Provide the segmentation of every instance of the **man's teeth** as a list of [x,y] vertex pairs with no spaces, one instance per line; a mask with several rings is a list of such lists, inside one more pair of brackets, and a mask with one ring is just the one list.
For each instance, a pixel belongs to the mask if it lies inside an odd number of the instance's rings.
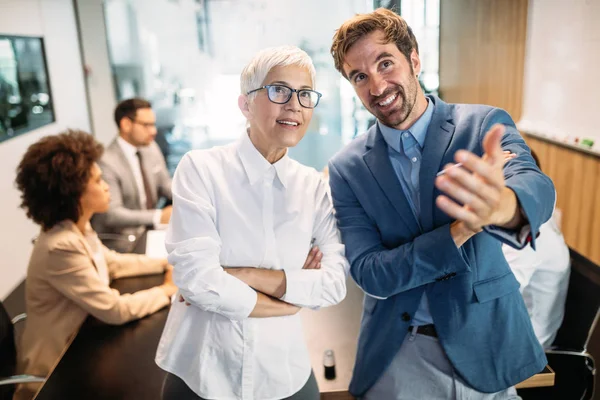
[[283,124],[294,126],[297,126],[298,124],[297,122],[287,121],[277,121],[278,123]]
[[393,95],[386,100],[382,102],[378,103],[381,106],[386,106],[390,104],[396,99],[397,95]]

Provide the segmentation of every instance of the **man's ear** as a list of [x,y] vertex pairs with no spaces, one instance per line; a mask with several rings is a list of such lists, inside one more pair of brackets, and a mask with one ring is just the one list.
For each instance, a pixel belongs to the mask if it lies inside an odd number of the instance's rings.
[[416,49],[413,48],[410,58],[411,64],[414,72],[417,78],[421,71],[421,65],[420,58],[416,50]]
[[132,129],[133,122],[127,117],[125,117],[121,119],[119,123],[119,128],[121,132],[125,132],[126,133],[131,131]]
[[250,109],[249,108],[249,99],[248,95],[243,95],[243,94],[238,97],[238,106],[245,117],[249,120],[252,118],[252,113]]

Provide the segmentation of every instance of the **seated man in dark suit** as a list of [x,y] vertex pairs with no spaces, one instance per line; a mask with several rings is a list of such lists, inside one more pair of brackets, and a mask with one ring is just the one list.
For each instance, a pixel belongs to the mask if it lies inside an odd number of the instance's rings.
[[109,184],[111,197],[109,211],[94,217],[93,222],[94,229],[101,234],[118,234],[119,236],[112,237],[105,235],[104,241],[107,246],[120,251],[130,251],[125,237],[132,234],[139,237],[146,228],[156,228],[169,222],[171,211],[171,205],[161,209],[156,208],[159,198],[164,197],[170,200],[172,196],[171,189],[171,180],[163,155],[154,140],[156,135],[156,118],[149,101],[137,98],[122,101],[115,109],[114,117],[120,133],[107,148],[99,164],[102,170],[105,181]]

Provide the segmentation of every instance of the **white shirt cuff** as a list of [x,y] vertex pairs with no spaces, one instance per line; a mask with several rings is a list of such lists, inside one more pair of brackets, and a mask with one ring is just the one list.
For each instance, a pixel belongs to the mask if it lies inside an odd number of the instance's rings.
[[242,320],[249,317],[249,316],[256,306],[258,298],[258,295],[256,291],[248,286],[239,280],[239,284],[233,283],[231,288],[231,292],[229,296],[222,296],[217,312],[232,320]]
[[314,299],[320,298],[322,290],[321,279],[315,279],[317,274],[323,273],[319,270],[310,270],[303,269],[299,270],[284,271],[286,276],[286,293],[281,299],[281,300],[295,305],[306,306],[314,302]]

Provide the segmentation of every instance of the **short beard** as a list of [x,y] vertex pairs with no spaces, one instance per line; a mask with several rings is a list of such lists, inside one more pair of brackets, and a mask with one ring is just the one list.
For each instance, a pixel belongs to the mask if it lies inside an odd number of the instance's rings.
[[[394,128],[407,120],[413,110],[416,103],[417,93],[418,92],[416,78],[410,80],[407,90],[398,84],[388,90],[374,102],[372,102],[371,110],[380,122],[387,126]],[[401,98],[401,105],[392,110],[386,114],[379,111],[377,103],[395,92]]]

